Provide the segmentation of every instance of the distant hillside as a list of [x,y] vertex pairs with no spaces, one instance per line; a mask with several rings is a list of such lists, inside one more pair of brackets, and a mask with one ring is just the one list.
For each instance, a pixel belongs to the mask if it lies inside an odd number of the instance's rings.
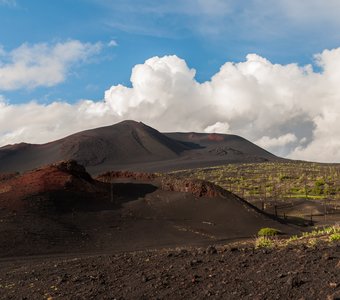
[[53,142],[38,145],[21,143],[0,148],[0,172],[4,173],[28,170],[59,161],[73,159],[86,166],[90,173],[97,174],[105,171],[118,169],[127,170],[161,171],[217,165],[232,162],[258,162],[279,160],[279,158],[239,136],[218,134],[184,133],[169,133],[163,134],[152,128],[140,122],[130,121],[124,121],[114,125],[80,132]]

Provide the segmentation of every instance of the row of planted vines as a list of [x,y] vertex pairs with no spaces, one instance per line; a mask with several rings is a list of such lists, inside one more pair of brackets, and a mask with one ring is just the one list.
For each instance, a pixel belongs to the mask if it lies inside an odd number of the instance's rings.
[[335,165],[300,162],[296,162],[282,163],[276,162],[274,163],[229,164],[217,167],[194,170],[184,170],[175,173],[182,176],[207,180],[215,183],[249,201],[259,200],[263,201],[273,199],[297,198],[339,200],[340,198],[340,165]]

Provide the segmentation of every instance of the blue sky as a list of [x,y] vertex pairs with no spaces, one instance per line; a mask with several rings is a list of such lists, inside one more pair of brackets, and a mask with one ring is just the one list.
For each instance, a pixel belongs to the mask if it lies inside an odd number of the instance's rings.
[[162,131],[196,131],[233,133],[241,135],[278,155],[301,159],[319,160],[320,147],[328,151],[327,161],[340,161],[339,123],[340,117],[340,28],[340,2],[336,0],[160,0],[28,0],[0,0],[0,145],[21,142],[43,143],[82,130],[110,124],[129,118],[140,120]]
[[[0,43],[6,51],[10,51],[25,43],[31,45],[42,43],[52,44],[69,40],[78,40],[84,43],[102,43],[103,47],[99,54],[88,59],[88,61],[77,64],[68,71],[63,81],[53,86],[40,86],[33,88],[21,87],[13,91],[0,91],[11,103],[19,103],[34,99],[42,103],[47,103],[58,99],[73,102],[83,98],[102,99],[104,90],[114,84],[121,83],[128,86],[132,67],[153,56],[160,56],[174,54],[186,60],[189,66],[196,69],[198,82],[208,80],[220,67],[226,61],[243,61],[248,53],[256,53],[276,63],[288,63],[295,62],[301,64],[312,63],[314,54],[324,49],[338,47],[339,36],[339,22],[328,15],[324,16],[319,11],[316,17],[313,11],[308,11],[308,5],[304,9],[287,1],[244,1],[212,0],[208,1],[128,0],[109,1],[105,0],[60,0],[56,1],[34,0],[27,1],[19,0],[2,0],[0,6]],[[119,45],[115,47],[106,46],[112,39]],[[332,7],[324,8],[331,11]],[[310,10],[316,9],[311,5]]]

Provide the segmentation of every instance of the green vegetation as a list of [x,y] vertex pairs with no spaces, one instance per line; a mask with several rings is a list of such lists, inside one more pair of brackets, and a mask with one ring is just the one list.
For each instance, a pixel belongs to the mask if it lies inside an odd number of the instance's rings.
[[222,166],[205,168],[194,170],[189,170],[177,171],[176,175],[207,180],[215,183],[245,199],[251,202],[257,200],[264,201],[272,199],[284,199],[295,198],[340,200],[340,165],[330,164],[323,164],[304,162],[268,162],[264,163],[230,164]]
[[287,241],[288,244],[292,242],[294,242],[298,240],[300,238],[296,235],[294,235],[290,237]]
[[320,228],[317,228],[310,232],[304,232],[299,238],[297,235],[290,237],[287,241],[286,239],[286,244],[295,243],[304,243],[309,246],[313,246],[317,245],[318,242],[323,241],[327,241],[331,242],[340,240],[340,226],[336,225],[332,226]]
[[275,243],[274,237],[278,235],[280,232],[280,231],[274,228],[271,228],[267,227],[265,228],[261,228],[258,232],[258,236],[255,241],[255,248],[270,248],[274,247]]
[[314,247],[323,242],[327,243],[332,242],[336,242],[340,241],[340,228],[339,224],[334,226],[319,228],[317,228],[310,232],[305,232],[300,236],[294,235],[287,239],[279,239],[275,236],[269,236],[257,234],[260,236],[255,240],[255,248],[263,248],[284,247],[293,244],[297,245],[299,244],[303,244],[309,247]]
[[274,228],[270,228],[266,227],[267,228],[261,228],[258,233],[258,236],[262,237],[266,237],[275,236],[279,234],[280,232],[280,231]]
[[261,248],[272,248],[274,246],[274,242],[271,238],[263,236],[259,237],[255,240],[255,247],[256,249]]
[[317,237],[327,235],[340,234],[340,226],[331,226],[329,227],[317,228],[314,230],[310,232],[304,232],[302,235],[303,238]]
[[340,233],[334,233],[330,235],[329,238],[329,239],[331,242],[340,241]]

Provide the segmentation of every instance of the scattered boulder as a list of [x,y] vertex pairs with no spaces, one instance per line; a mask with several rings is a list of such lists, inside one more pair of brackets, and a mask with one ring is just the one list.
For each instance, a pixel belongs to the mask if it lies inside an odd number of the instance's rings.
[[214,246],[210,246],[206,249],[206,253],[210,255],[215,254],[217,254],[217,250]]

